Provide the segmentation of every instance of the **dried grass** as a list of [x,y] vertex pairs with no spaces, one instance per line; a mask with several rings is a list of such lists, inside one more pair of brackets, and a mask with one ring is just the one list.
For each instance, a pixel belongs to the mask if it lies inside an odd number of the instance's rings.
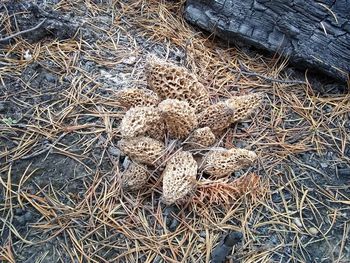
[[[36,248],[47,242],[55,242],[54,253],[62,260],[87,262],[209,262],[211,252],[218,242],[223,231],[241,231],[244,235],[244,244],[233,251],[234,259],[243,262],[273,262],[279,257],[284,262],[304,262],[310,259],[307,247],[323,239],[328,244],[335,226],[342,226],[342,237],[332,262],[342,262],[350,226],[343,215],[349,212],[349,197],[344,194],[347,186],[321,185],[312,175],[316,173],[322,178],[329,178],[326,172],[300,161],[299,154],[311,151],[321,154],[331,147],[338,157],[330,166],[350,162],[345,150],[350,139],[347,126],[350,110],[350,94],[321,96],[315,93],[307,82],[288,80],[282,72],[287,62],[279,57],[269,58],[248,55],[238,48],[228,48],[190,27],[181,16],[183,2],[139,1],[128,3],[114,0],[112,5],[94,3],[90,1],[61,1],[55,8],[63,12],[76,9],[79,14],[84,6],[89,17],[86,27],[101,34],[101,39],[92,44],[81,38],[63,41],[51,40],[30,44],[20,38],[1,52],[0,83],[5,84],[9,79],[20,84],[21,89],[0,93],[0,100],[9,101],[27,112],[13,124],[0,124],[0,137],[11,142],[13,146],[3,146],[0,155],[2,176],[0,181],[4,198],[0,205],[2,221],[1,231],[8,230],[9,234],[0,251],[0,260],[15,262],[16,249],[29,247]],[[142,69],[145,57],[151,51],[168,58],[183,53],[182,63],[200,76],[201,80],[210,89],[212,101],[253,91],[267,92],[266,102],[255,116],[243,126],[235,125],[223,140],[228,147],[245,140],[248,148],[255,148],[259,155],[259,165],[256,169],[233,181],[202,182],[192,200],[178,208],[179,212],[164,216],[164,207],[158,202],[160,187],[159,179],[154,177],[155,185],[134,195],[123,192],[120,187],[115,157],[107,149],[114,146],[119,137],[117,126],[123,113],[113,99],[115,90],[104,82],[127,86],[145,85]],[[17,163],[24,160],[44,160],[53,153],[73,159],[83,167],[88,175],[82,178],[81,185],[84,191],[75,195],[56,188],[48,181],[47,186],[30,189],[26,186],[36,174],[29,165],[16,184],[13,172]],[[56,90],[46,90],[45,94],[54,94],[55,98],[48,103],[30,104],[25,99],[42,96],[41,91],[22,78],[23,71],[35,61],[45,69],[59,75],[59,85],[65,88],[58,95]],[[29,225],[30,234],[17,230],[14,221],[14,210],[19,207],[34,209],[39,216],[36,222]],[[9,24],[9,17],[3,14],[2,21],[8,34],[12,34]],[[118,66],[123,72],[124,79],[111,80]],[[176,231],[171,232],[166,224],[170,217],[177,225]],[[108,27],[98,20],[98,16],[108,17]],[[23,55],[27,49],[32,56],[32,61],[25,60]],[[112,76],[102,76],[99,67],[111,72]],[[95,69],[87,70],[84,60],[93,63]],[[276,246],[270,246],[268,240],[273,234]],[[136,57],[136,63],[124,63],[131,57]],[[320,234],[315,235],[310,232],[310,227],[316,228]],[[298,171],[289,168],[293,163],[298,165]],[[279,195],[280,201],[273,200],[273,195]],[[101,150],[97,156],[94,152],[96,148]],[[164,50],[156,49],[159,44]]]

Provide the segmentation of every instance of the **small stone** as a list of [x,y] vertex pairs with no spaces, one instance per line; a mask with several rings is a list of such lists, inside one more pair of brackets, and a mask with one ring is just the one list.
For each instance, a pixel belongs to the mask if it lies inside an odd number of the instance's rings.
[[176,216],[173,216],[179,213],[179,211],[177,207],[173,205],[171,205],[166,207],[165,208],[163,214],[164,215],[164,219],[166,223],[167,229],[172,232],[173,232],[176,230],[180,223],[176,218]]
[[137,59],[137,57],[133,56],[129,56],[131,57],[124,58],[122,62],[123,63],[129,65],[135,64],[135,63]]
[[5,112],[6,108],[6,102],[4,101],[0,101],[0,112]]
[[309,233],[313,235],[317,235],[319,233],[318,229],[314,227],[310,227],[308,230]]
[[67,185],[67,189],[68,193],[73,194],[78,194],[79,192],[79,187],[77,183],[73,182],[72,182]]
[[248,129],[250,125],[250,123],[246,122],[242,122],[241,124],[243,129]]
[[16,208],[15,211],[15,215],[20,216],[24,214],[25,213],[25,209],[20,208]]
[[279,244],[278,243],[278,238],[274,235],[273,234],[270,238],[271,243],[273,243],[275,245]]
[[129,166],[131,162],[129,158],[126,156],[124,159],[124,161],[122,163],[123,170],[126,170]]
[[173,218],[171,221],[170,225],[168,227],[169,231],[173,232],[176,231],[177,227],[181,224],[180,223],[176,218]]
[[241,177],[242,175],[243,177],[244,172],[242,171],[235,171],[234,173],[234,177],[237,178]]
[[54,82],[56,81],[56,77],[52,74],[48,73],[46,74],[45,75],[45,79],[49,82],[55,83]]
[[26,50],[24,54],[24,58],[27,62],[28,61],[32,60],[32,55],[31,55],[29,50]]
[[332,107],[328,106],[325,107],[325,112],[328,113],[332,112]]
[[113,146],[109,146],[111,147],[108,147],[108,152],[112,155],[118,157],[121,155],[121,151],[117,148]]
[[346,177],[350,177],[350,168],[345,168],[343,169],[338,169],[338,172],[339,176]]
[[25,213],[24,216],[23,215],[25,221],[31,221],[33,217],[32,213],[29,211]]
[[23,225],[25,224],[25,220],[24,216],[18,216],[14,218],[17,220],[18,224]]
[[156,263],[163,262],[162,259],[163,258],[159,255],[157,255],[154,260],[153,262]]
[[298,227],[302,227],[303,226],[299,218],[295,217],[297,218],[294,218],[294,222]]
[[307,161],[308,159],[308,154],[304,153],[301,153],[300,156],[303,161]]
[[164,210],[163,214],[165,217],[169,216],[173,211],[174,213],[176,209],[175,208],[177,207],[173,206],[167,206]]
[[245,141],[237,140],[235,144],[236,147],[239,148],[243,148],[247,147],[247,143]]
[[47,101],[52,100],[52,95],[50,94],[44,94],[42,97],[43,101]]
[[321,162],[320,165],[322,168],[327,168],[328,166],[328,164],[323,162]]
[[233,246],[237,245],[242,240],[243,236],[244,235],[240,232],[231,232],[223,238],[223,240],[216,246],[212,252],[212,256],[211,261],[213,263],[219,263],[226,262],[227,256],[231,253]]
[[206,238],[206,231],[201,231],[199,235],[200,235],[201,238]]
[[228,246],[233,246],[237,244],[242,241],[243,237],[243,234],[240,232],[234,231],[236,232],[232,232],[225,237],[224,244]]

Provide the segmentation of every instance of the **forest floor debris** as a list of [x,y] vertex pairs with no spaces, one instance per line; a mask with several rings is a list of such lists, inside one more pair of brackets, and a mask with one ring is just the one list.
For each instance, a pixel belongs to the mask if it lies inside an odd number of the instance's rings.
[[[40,41],[30,42],[20,36],[12,38],[12,42],[0,49],[0,185],[0,218],[1,238],[0,259],[9,262],[210,262],[214,250],[227,234],[240,232],[242,236],[239,242],[235,242],[227,257],[234,262],[349,262],[350,198],[350,137],[350,96],[345,87],[327,80],[318,81],[307,77],[295,78],[296,74],[280,57],[265,57],[254,52],[228,47],[224,44],[188,25],[182,18],[182,3],[174,1],[163,2],[155,1],[52,1],[39,3],[39,8],[53,10],[65,17],[74,17],[74,25],[81,25],[73,38],[62,39],[46,36]],[[159,202],[161,185],[157,178],[151,178],[148,186],[135,194],[124,192],[116,175],[119,169],[116,163],[121,154],[117,146],[119,123],[124,114],[116,101],[116,93],[122,88],[146,87],[144,64],[149,53],[175,62],[190,69],[210,91],[211,101],[251,92],[263,92],[268,95],[268,101],[260,106],[259,113],[249,120],[232,126],[222,140],[226,148],[238,147],[252,149],[258,154],[258,163],[235,176],[255,173],[241,184],[252,184],[258,176],[262,181],[265,191],[259,195],[242,195],[231,190],[237,187],[224,180],[215,183],[203,182],[193,199],[184,205],[167,207]],[[14,35],[16,31],[10,27],[14,15],[5,12],[1,14],[1,33],[3,37]],[[17,13],[17,19],[26,14]]]

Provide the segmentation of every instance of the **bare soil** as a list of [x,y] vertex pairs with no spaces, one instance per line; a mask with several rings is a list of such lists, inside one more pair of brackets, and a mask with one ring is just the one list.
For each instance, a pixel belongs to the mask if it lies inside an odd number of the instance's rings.
[[[35,6],[21,1],[11,10],[11,3],[5,1],[1,9],[1,37],[10,36],[21,30],[29,29],[46,19],[41,28],[0,43],[0,232],[0,259],[5,262],[251,262],[350,262],[350,144],[350,96],[346,85],[320,75],[296,71],[285,61],[276,56],[264,56],[253,50],[230,47],[188,25],[182,18],[183,3],[174,1],[57,1],[36,1]],[[253,118],[232,126],[222,142],[229,145],[256,150],[260,159],[254,166],[233,175],[229,180],[221,182],[222,188],[213,188],[210,193],[218,198],[215,203],[202,188],[184,204],[168,207],[161,203],[161,178],[151,178],[148,187],[137,193],[125,193],[119,187],[120,171],[125,157],[116,146],[119,137],[118,124],[125,111],[114,100],[116,90],[129,87],[147,87],[143,69],[146,57],[150,52],[186,67],[198,74],[204,84],[210,89],[213,102],[233,95],[259,91],[266,92],[266,101]],[[223,190],[234,179],[252,172],[258,174],[263,186],[259,194],[248,192],[235,198]]]

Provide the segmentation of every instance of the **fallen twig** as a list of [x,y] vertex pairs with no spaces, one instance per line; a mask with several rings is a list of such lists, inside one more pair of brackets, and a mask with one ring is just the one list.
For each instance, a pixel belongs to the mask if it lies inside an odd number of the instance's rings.
[[241,70],[236,70],[230,69],[231,72],[237,74],[242,74],[248,76],[258,77],[263,79],[266,81],[270,82],[274,82],[288,84],[308,84],[304,81],[294,80],[286,80],[278,79],[267,77],[261,74],[254,72],[249,71],[245,66],[240,63],[239,62]]
[[26,156],[25,156],[20,159],[24,160],[28,159],[33,158],[42,154],[48,151],[60,141],[66,134],[67,133],[64,133],[62,134],[51,144],[46,145],[43,149]]
[[45,19],[40,22],[40,23],[33,27],[22,31],[20,31],[9,36],[5,37],[1,39],[0,38],[0,42],[5,42],[17,36],[27,33],[31,32],[41,27],[41,25],[47,20],[45,17]]

